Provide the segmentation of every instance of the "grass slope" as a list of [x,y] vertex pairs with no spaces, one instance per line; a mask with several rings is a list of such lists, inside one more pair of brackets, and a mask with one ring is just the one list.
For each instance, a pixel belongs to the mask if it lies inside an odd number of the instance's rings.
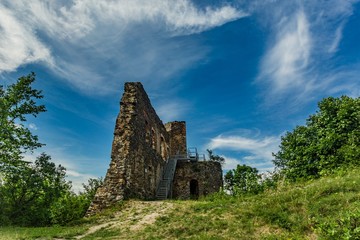
[[149,226],[133,238],[158,239],[278,239],[360,239],[360,181],[359,168],[346,173],[341,173],[336,176],[327,177],[311,182],[294,185],[282,185],[279,189],[254,196],[232,197],[221,195],[213,196],[200,201],[177,202],[175,209],[166,216],[160,217],[154,225]]
[[360,181],[359,168],[310,182],[299,184],[281,184],[277,190],[273,190],[254,196],[233,197],[220,194],[215,195],[196,201],[177,201],[155,202],[127,201],[117,209],[108,212],[86,223],[72,227],[31,229],[27,228],[0,228],[0,239],[32,239],[36,238],[47,239],[71,239],[76,237],[83,239],[360,239]]

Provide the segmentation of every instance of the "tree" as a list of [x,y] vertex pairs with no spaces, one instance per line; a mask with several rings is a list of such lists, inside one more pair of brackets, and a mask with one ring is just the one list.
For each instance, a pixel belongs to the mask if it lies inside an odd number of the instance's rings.
[[82,185],[84,189],[84,192],[81,193],[86,196],[86,197],[89,201],[89,205],[93,199],[96,193],[97,189],[101,186],[102,186],[104,181],[102,177],[98,178],[92,178],[88,179],[88,183],[86,184],[83,183]]
[[85,192],[77,195],[71,191],[71,183],[65,180],[66,169],[60,165],[56,166],[51,160],[50,156],[44,153],[37,157],[34,163],[23,160],[23,154],[28,151],[32,152],[43,145],[38,141],[38,137],[32,134],[30,130],[25,125],[28,116],[37,117],[39,113],[46,111],[45,106],[37,104],[37,100],[43,98],[41,91],[32,88],[32,85],[35,80],[35,73],[19,78],[17,82],[7,87],[0,85],[0,122],[1,126],[0,131],[0,225],[10,224],[14,225],[41,226],[53,224],[64,224],[83,217],[97,188],[102,180],[94,180],[90,179],[88,185],[84,185]]
[[65,180],[66,169],[60,165],[56,166],[51,160],[51,157],[43,153],[38,157],[34,163],[20,162],[16,167],[10,168],[6,168],[5,170],[0,189],[0,199],[3,210],[2,213],[4,219],[8,219],[4,223],[19,225],[38,226],[50,224],[50,214],[49,210],[53,203],[65,194],[70,191],[71,184]]
[[206,151],[208,152],[208,156],[210,161],[219,162],[220,164],[224,164],[225,162],[225,158],[218,155],[214,155],[212,150],[208,149]]
[[36,100],[43,98],[42,92],[32,88],[32,85],[35,80],[35,73],[29,73],[31,74],[19,78],[17,82],[7,87],[0,85],[0,122],[1,126],[0,131],[0,168],[9,165],[17,165],[22,158],[22,154],[27,151],[31,151],[43,145],[38,140],[37,136],[32,134],[30,130],[24,126],[24,122],[26,122],[28,114],[36,117],[39,113],[47,111],[46,110],[45,106],[37,104]]
[[261,177],[258,173],[258,170],[249,166],[245,165],[237,165],[236,169],[231,170],[226,173],[224,178],[225,184],[225,189],[226,189],[231,192],[230,193],[234,195],[243,194],[254,194],[258,193],[262,190],[260,182],[259,182]]
[[51,157],[43,153],[36,159],[34,163],[23,160],[24,152],[32,151],[44,145],[38,142],[38,137],[31,132],[30,129],[25,126],[28,116],[37,117],[39,113],[47,111],[45,106],[37,103],[36,101],[43,98],[42,91],[33,89],[32,85],[35,80],[35,72],[30,74],[19,78],[17,82],[6,87],[2,85],[0,87],[0,187],[0,224],[32,225],[33,226],[46,225],[50,223],[50,218],[49,209],[52,204],[65,193],[70,191],[71,184],[65,180],[65,173],[66,169],[60,165],[56,166],[51,160]]
[[274,156],[274,164],[285,176],[288,180],[295,181],[298,179],[307,179],[319,177],[340,167],[345,167],[351,165],[360,165],[360,98],[352,98],[345,96],[338,98],[329,97],[324,99],[318,104],[319,110],[308,118],[305,126],[298,126],[291,132],[287,132],[281,139],[280,150]]
[[50,210],[51,214],[51,220],[53,224],[57,224],[64,225],[72,221],[80,219],[84,216],[92,201],[98,188],[103,184],[103,179],[101,178],[94,179],[90,178],[87,184],[83,184],[84,192],[80,192],[80,194],[76,194],[71,192],[65,194],[55,202],[52,206]]

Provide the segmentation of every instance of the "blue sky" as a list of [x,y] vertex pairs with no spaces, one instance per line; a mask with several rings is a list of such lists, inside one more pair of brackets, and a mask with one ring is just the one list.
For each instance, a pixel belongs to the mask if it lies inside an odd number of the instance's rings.
[[187,122],[188,146],[195,146],[204,153],[208,147],[226,158],[225,170],[234,168],[238,164],[247,164],[263,171],[272,170],[272,153],[277,151],[281,135],[299,125],[303,125],[307,117],[316,111],[318,101],[325,97],[345,95],[360,97],[360,4],[358,0],[320,0],[316,1],[260,0],[217,1],[191,0],[118,0],[108,1],[86,0],[0,0],[0,79],[3,84],[9,84],[19,77],[33,71],[37,74],[36,88],[42,89],[45,96],[43,101],[48,111],[37,118],[29,118],[28,125],[46,146],[40,150],[49,153],[55,162],[64,165],[76,189],[90,177],[104,176],[110,161],[110,155],[114,126],[125,81],[141,81],[162,121],[183,120]]

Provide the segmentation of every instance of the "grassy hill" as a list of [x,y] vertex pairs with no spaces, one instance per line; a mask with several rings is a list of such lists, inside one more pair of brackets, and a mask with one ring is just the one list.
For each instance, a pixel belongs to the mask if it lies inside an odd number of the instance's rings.
[[63,227],[35,228],[0,228],[0,239],[107,239],[360,239],[360,169],[354,169],[350,171],[343,172],[317,180],[300,184],[280,184],[277,190],[273,190],[254,196],[233,197],[221,194],[214,195],[197,201],[169,201],[159,202],[127,201],[101,215],[71,226]]

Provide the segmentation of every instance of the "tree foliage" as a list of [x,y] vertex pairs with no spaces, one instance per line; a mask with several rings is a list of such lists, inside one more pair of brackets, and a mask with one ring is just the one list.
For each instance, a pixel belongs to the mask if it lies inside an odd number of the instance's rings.
[[47,111],[44,105],[39,105],[36,101],[44,97],[40,90],[33,89],[32,85],[35,80],[35,73],[19,78],[17,82],[6,87],[0,85],[0,122],[1,126],[0,131],[0,225],[43,226],[53,224],[65,224],[83,217],[96,191],[97,187],[101,184],[101,180],[94,179],[90,179],[87,185],[84,184],[85,192],[77,194],[71,191],[71,182],[66,181],[66,169],[60,165],[56,166],[51,160],[50,156],[44,153],[37,157],[34,163],[30,162],[24,161],[23,156],[28,151],[32,152],[43,145],[38,141],[38,137],[31,132],[26,126],[27,116],[37,117],[39,113]]
[[80,219],[84,216],[92,201],[98,188],[104,183],[102,178],[93,179],[95,178],[90,178],[87,183],[88,184],[83,184],[84,191],[77,194],[69,191],[57,200],[51,207],[50,211],[51,216],[51,220],[53,224],[57,224],[64,225],[70,222],[75,221]]
[[4,167],[8,164],[13,165],[18,163],[18,161],[22,159],[22,154],[27,151],[31,151],[41,146],[36,135],[33,135],[29,129],[23,124],[27,121],[27,116],[31,115],[35,117],[40,113],[46,111],[45,105],[37,104],[36,100],[43,98],[42,92],[32,88],[32,84],[35,80],[35,73],[30,74],[19,78],[17,82],[7,87],[0,85],[0,122],[1,126],[0,131],[0,167]]
[[280,151],[273,155],[275,156],[274,164],[289,180],[306,179],[319,177],[340,167],[351,165],[360,165],[360,98],[352,98],[345,96],[338,98],[331,97],[323,99],[318,105],[319,110],[308,118],[305,126],[297,126],[292,132],[288,132],[281,138]]
[[81,193],[86,196],[86,197],[90,202],[89,201],[89,205],[90,203],[94,197],[98,188],[103,185],[104,180],[103,179],[102,177],[98,178],[92,178],[88,179],[88,180],[87,184],[83,183],[82,185],[84,189],[85,190]]
[[43,153],[38,157],[34,163],[29,163],[23,162],[12,168],[7,168],[3,173],[2,182],[0,186],[0,199],[2,211],[3,224],[28,225],[34,226],[49,225],[51,221],[49,213],[49,209],[54,202],[71,189],[70,183],[65,180],[65,168],[60,165],[56,166],[51,160],[51,157]]
[[209,149],[207,149],[208,155],[210,161],[219,162],[220,164],[224,164],[225,160],[225,158],[218,155],[214,155],[213,151]]
[[259,193],[262,189],[260,182],[261,175],[259,174],[257,169],[246,165],[237,165],[236,169],[230,170],[226,173],[224,177],[225,185],[225,189],[228,190],[231,194],[235,195],[244,194],[254,194]]

